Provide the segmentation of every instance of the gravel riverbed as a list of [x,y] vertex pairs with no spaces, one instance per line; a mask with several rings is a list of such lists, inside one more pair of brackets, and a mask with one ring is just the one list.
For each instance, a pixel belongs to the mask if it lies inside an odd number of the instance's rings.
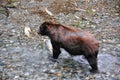
[[[64,0],[13,0],[12,4],[16,6],[16,8],[8,8],[8,12],[9,16],[7,17],[6,17],[5,13],[0,12],[0,80],[120,80],[120,17],[119,13],[120,11],[120,7],[118,4],[120,1],[118,0]],[[39,37],[36,35],[32,35],[31,37],[27,37],[24,32],[24,28],[26,27],[30,27],[36,33],[41,23],[45,21],[50,21],[48,20],[53,20],[59,23],[70,26],[83,29],[90,32],[95,35],[95,36],[100,42],[100,49],[98,59],[98,64],[100,71],[100,73],[95,74],[91,74],[89,71],[90,66],[89,65],[85,59],[81,56],[77,56],[71,57],[67,52],[62,49],[62,53],[58,59],[59,63],[54,63],[50,61],[49,62],[48,56],[52,55],[49,49],[49,39],[45,37]],[[4,10],[4,8],[0,6],[0,10]],[[5,6],[5,2],[0,2],[4,3]]]

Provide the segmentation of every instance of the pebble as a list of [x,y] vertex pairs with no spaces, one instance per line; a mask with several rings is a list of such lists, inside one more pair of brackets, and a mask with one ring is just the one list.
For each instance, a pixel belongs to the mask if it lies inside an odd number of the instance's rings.
[[104,39],[101,41],[106,42],[106,40]]
[[91,10],[94,12],[96,12],[96,10],[94,9]]
[[17,31],[14,29],[12,29],[12,32],[15,33]]
[[101,49],[104,51],[107,51],[107,49],[105,48]]
[[7,51],[7,49],[5,48],[1,49],[4,51]]
[[4,68],[1,66],[1,63],[0,65],[0,74],[2,72]]
[[41,71],[46,72],[48,72],[48,70],[49,69],[45,68]]
[[14,79],[18,79],[19,77],[20,76],[15,76]]
[[29,72],[25,72],[24,74],[25,76],[29,76],[31,74]]
[[120,80],[120,75],[116,75],[118,76],[114,76],[119,80]]
[[91,25],[91,27],[95,29],[96,27],[96,25]]
[[115,77],[111,77],[107,80],[117,80]]
[[88,80],[91,78],[87,77],[84,79]]
[[120,47],[120,44],[117,44],[118,47]]
[[120,48],[116,48],[115,52],[116,50],[116,52],[120,52]]
[[51,73],[55,73],[56,71],[52,69],[50,71]]
[[14,41],[10,41],[10,43],[14,43]]
[[62,74],[59,72],[57,72],[53,74],[57,75],[55,76],[62,77]]

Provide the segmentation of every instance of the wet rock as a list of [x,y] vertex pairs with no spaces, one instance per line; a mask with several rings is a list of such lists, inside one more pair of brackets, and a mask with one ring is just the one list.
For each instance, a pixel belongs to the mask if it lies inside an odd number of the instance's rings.
[[25,76],[29,76],[30,75],[29,72],[24,73]]
[[107,51],[107,49],[105,48],[101,49],[104,51]]
[[116,48],[116,50],[114,51],[120,52],[120,48]]
[[115,77],[119,80],[120,79],[120,75],[118,75]]
[[114,77],[110,77],[109,80],[118,80]]
[[19,79],[19,76],[15,76],[14,79]]
[[5,61],[4,61],[0,59],[0,65],[1,67],[5,65]]

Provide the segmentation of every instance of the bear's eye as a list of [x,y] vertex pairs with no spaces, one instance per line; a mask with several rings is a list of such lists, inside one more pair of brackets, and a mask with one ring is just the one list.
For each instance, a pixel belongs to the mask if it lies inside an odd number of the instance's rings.
[[44,29],[44,32],[47,28],[48,27],[44,25],[42,28],[43,31]]

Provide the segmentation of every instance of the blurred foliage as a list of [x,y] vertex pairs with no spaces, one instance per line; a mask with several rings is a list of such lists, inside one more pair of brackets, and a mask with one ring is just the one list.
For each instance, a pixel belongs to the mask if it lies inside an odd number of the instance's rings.
[[0,6],[0,14],[4,14],[7,18],[9,15],[9,11],[6,7]]
[[119,13],[120,16],[120,0],[118,0],[116,7],[117,13]]
[[79,0],[61,0],[63,1],[59,0],[55,0],[49,7],[49,9],[51,9],[54,13],[58,14],[59,13],[63,13],[67,15],[67,14],[71,13],[75,13],[76,9],[76,5],[74,3]]
[[79,27],[83,28],[82,27],[81,25],[83,24],[83,21],[79,21],[77,22],[76,23],[75,21],[74,26]]
[[0,0],[0,5],[6,6],[11,4],[16,0]]
[[0,14],[4,14],[7,18],[9,16],[9,12],[8,8],[16,8],[13,3],[17,0],[0,0]]

